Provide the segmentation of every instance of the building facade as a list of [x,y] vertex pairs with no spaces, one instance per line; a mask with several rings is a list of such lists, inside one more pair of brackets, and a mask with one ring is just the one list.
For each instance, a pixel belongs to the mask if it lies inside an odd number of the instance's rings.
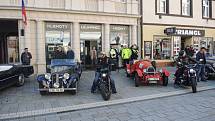
[[179,51],[186,48],[188,46],[192,46],[195,50],[196,53],[202,47],[207,47],[207,56],[215,56],[215,43],[214,45],[215,37],[215,0],[149,0],[142,0],[142,26],[143,30],[142,35],[142,54],[144,58],[149,58],[157,60],[159,62],[172,62],[172,57],[177,56]]
[[20,56],[24,48],[28,48],[33,57],[31,63],[35,67],[36,73],[44,73],[49,67],[50,62],[57,47],[61,47],[65,52],[71,47],[75,53],[75,59],[79,60],[86,64],[90,64],[90,55],[92,48],[96,48],[98,53],[102,51],[108,53],[111,45],[117,45],[118,48],[123,44],[137,44],[137,25],[140,17],[138,12],[139,4],[137,0],[25,0],[27,15],[27,26],[23,25],[21,10],[21,0],[0,0],[0,44],[1,48],[0,59],[0,63],[13,63],[20,62]]

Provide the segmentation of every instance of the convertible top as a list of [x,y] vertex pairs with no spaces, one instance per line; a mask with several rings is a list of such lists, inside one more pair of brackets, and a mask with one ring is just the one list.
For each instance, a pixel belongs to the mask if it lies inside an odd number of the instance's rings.
[[73,66],[77,65],[77,61],[73,59],[52,59],[51,62],[51,66]]

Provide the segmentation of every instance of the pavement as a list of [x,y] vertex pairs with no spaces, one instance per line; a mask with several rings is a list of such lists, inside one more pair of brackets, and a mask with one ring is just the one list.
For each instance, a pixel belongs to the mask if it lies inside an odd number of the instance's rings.
[[61,113],[57,113],[49,115],[38,116],[23,118],[8,120],[3,121],[215,121],[215,99],[214,90],[210,90],[196,93],[191,93],[183,95],[169,97],[165,98],[161,98],[152,100],[142,101],[117,105],[108,106],[97,108],[68,112]]
[[[0,92],[0,119],[8,118],[10,114],[16,117],[25,117],[24,112],[27,116],[31,115],[27,113],[34,111],[33,113],[37,112],[37,114],[42,115],[40,111],[44,111],[44,114],[50,114],[46,111],[52,112],[50,113],[64,111],[55,111],[58,109],[65,109],[69,110],[68,107],[75,106],[79,106],[81,110],[83,105],[92,104],[103,104],[104,101],[99,93],[93,94],[90,93],[90,89],[93,81],[94,75],[94,71],[84,71],[79,84],[79,92],[75,95],[71,95],[67,93],[56,93],[43,96],[40,95],[38,90],[38,84],[33,77],[27,79],[25,85],[22,87],[11,87],[4,90]],[[175,71],[175,67],[170,67],[166,68],[172,73],[169,79],[169,85],[166,87],[158,85],[143,86],[137,87],[134,86],[134,81],[131,79],[126,77],[124,70],[120,70],[120,72],[112,72],[112,75],[115,80],[117,91],[118,93],[112,95],[110,101],[107,102],[105,106],[109,104],[114,104],[111,102],[116,101],[114,102],[124,101],[124,103],[128,103],[129,101],[133,102],[137,99],[139,99],[135,101],[139,101],[145,99],[151,96],[152,98],[155,94],[158,98],[159,97],[167,95],[171,93],[169,96],[173,95],[184,94],[192,91],[189,89],[185,90],[184,88],[173,88],[173,74]],[[211,80],[212,81],[198,83],[198,88],[211,87],[207,89],[215,88],[215,81]],[[21,113],[23,115],[17,115]],[[115,104],[120,104],[119,102]]]

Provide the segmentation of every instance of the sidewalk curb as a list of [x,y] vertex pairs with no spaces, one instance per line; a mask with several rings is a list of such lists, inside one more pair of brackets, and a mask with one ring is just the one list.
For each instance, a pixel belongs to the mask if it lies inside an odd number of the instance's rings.
[[[184,89],[186,90],[181,90],[172,92],[168,92],[157,94],[143,96],[135,97],[124,99],[120,99],[116,100],[99,102],[93,103],[83,104],[71,106],[54,108],[37,110],[21,112],[5,114],[0,114],[0,120],[4,120],[21,118],[37,116],[44,115],[52,114],[56,113],[60,113],[74,111],[82,110],[87,109],[101,107],[113,105],[123,104],[126,103],[142,101],[150,100],[155,99],[168,97],[180,95],[185,94],[191,93],[193,92],[189,89]],[[204,87],[199,87],[197,93],[194,94],[198,94],[198,92],[204,91],[215,89],[215,86],[208,86]]]

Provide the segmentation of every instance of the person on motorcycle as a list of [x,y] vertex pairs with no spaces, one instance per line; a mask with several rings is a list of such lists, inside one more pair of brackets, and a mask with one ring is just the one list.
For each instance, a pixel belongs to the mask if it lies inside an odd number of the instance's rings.
[[[198,78],[199,79],[201,79],[201,81],[206,81],[205,78],[205,69],[206,59],[205,55],[206,49],[205,47],[202,47],[198,53],[196,55],[196,61],[198,61],[199,62],[198,69],[199,70],[197,74]],[[200,81],[200,80],[196,80],[199,81]]]
[[179,55],[177,59],[175,60],[178,62],[182,62],[180,63],[182,64],[178,65],[178,69],[176,70],[175,75],[176,78],[174,84],[179,84],[180,80],[180,76],[184,74],[183,73],[185,69],[184,65],[188,65],[191,61],[192,62],[196,63],[196,61],[189,56],[188,56],[184,50],[181,50],[179,53]]
[[[99,58],[98,59],[98,65],[97,69],[95,73],[95,76],[93,84],[91,88],[91,93],[95,93],[96,88],[98,84],[99,78],[101,76],[100,71],[101,68],[109,68],[109,63],[108,58],[104,52],[101,52],[102,56]],[[111,89],[112,89],[112,93],[117,93],[115,86],[115,84],[113,78],[112,79],[111,74],[109,71],[109,75],[108,73],[110,79]]]

